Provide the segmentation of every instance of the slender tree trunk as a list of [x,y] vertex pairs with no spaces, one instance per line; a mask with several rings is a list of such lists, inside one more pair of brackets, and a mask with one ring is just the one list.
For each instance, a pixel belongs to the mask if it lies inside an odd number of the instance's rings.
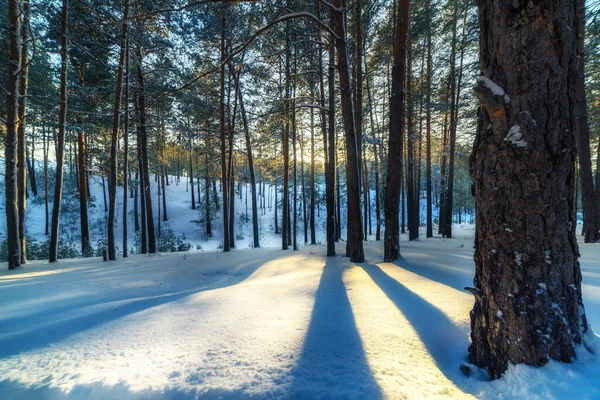
[[205,217],[206,233],[207,237],[212,237],[212,220],[210,202],[210,190],[209,167],[209,157],[208,153],[210,148],[211,148],[209,139],[205,139],[206,146],[205,151],[205,188]]
[[223,206],[223,252],[230,251],[229,216],[228,179],[227,171],[226,146],[225,106],[225,61],[226,57],[225,52],[226,16],[227,3],[223,3],[222,8],[221,31],[221,42],[220,53],[221,57],[220,80],[220,138],[222,186]]
[[67,82],[68,60],[67,46],[68,38],[68,0],[63,0],[62,4],[60,52],[61,56],[60,83],[60,95],[59,118],[56,157],[56,173],[52,215],[50,246],[49,251],[49,262],[56,262],[58,259],[58,251],[60,211],[62,200],[62,191],[64,172],[64,139],[66,127],[67,105]]
[[[327,220],[326,224],[327,236],[327,256],[332,257],[336,255],[335,244],[337,237],[336,232],[335,197],[336,175],[336,144],[335,121],[335,70],[334,66],[335,60],[335,45],[333,36],[331,36],[329,45],[328,86],[328,111],[325,111],[325,94],[323,74],[324,70],[322,63],[323,53],[321,46],[319,46],[320,93],[321,101],[321,126],[324,138],[325,160],[326,196]],[[327,118],[330,119],[327,125]]]
[[29,59],[28,55],[29,49],[29,39],[30,7],[29,0],[23,0],[22,5],[22,17],[21,32],[22,36],[21,59],[21,75],[19,79],[18,116],[19,122],[18,126],[17,153],[17,167],[18,175],[17,179],[19,227],[19,233],[21,256],[21,264],[27,264],[26,237],[26,214],[27,192],[26,146],[27,99],[28,81]]
[[576,150],[578,65],[577,49],[581,1],[560,0],[543,4],[525,3],[519,8],[501,7],[499,1],[479,2],[480,42],[480,67],[485,76],[479,78],[475,92],[481,103],[476,136],[470,163],[476,201],[475,272],[473,293],[476,300],[471,315],[471,331],[470,361],[478,366],[487,368],[492,379],[500,377],[510,364],[544,365],[551,359],[570,362],[576,357],[576,344],[581,343],[587,326],[581,291],[581,275],[573,212],[574,166]]
[[427,39],[426,84],[426,168],[426,205],[427,209],[426,224],[426,238],[433,238],[432,193],[432,171],[431,148],[431,89],[432,67],[432,52],[431,13],[431,0],[426,0],[426,12],[427,24],[426,33]]
[[137,233],[140,229],[139,217],[138,202],[138,196],[140,185],[140,175],[138,171],[136,171],[136,173],[135,180],[136,180],[134,192],[134,229]]
[[384,208],[385,212],[384,261],[394,261],[400,256],[398,208],[399,204],[401,170],[400,168],[402,151],[401,134],[404,122],[403,112],[404,108],[404,90],[406,58],[406,47],[409,19],[410,0],[400,0],[395,32],[393,65],[392,70],[392,83],[390,101],[389,135],[388,156],[388,172],[386,180]]
[[[312,107],[310,111],[311,115],[311,158],[310,181],[310,244],[312,245],[316,244],[316,237],[315,214],[315,194],[316,190],[315,181],[315,153],[314,116],[314,110]],[[311,98],[314,99],[314,83],[311,82]],[[325,158],[326,156],[327,148],[325,143]],[[322,74],[322,66],[318,73]]]
[[192,136],[190,132],[189,134],[189,167],[188,180],[191,184],[192,188],[191,193],[191,209],[194,210],[196,209],[195,194],[193,188],[194,171],[193,168],[193,151]]
[[282,227],[281,231],[282,237],[282,250],[287,250],[289,245],[289,234],[290,228],[289,223],[289,143],[290,121],[290,108],[289,104],[290,92],[290,52],[289,29],[289,25],[286,28],[285,67],[285,87],[284,110],[284,116],[285,120],[284,125],[282,143],[282,151],[284,160],[283,171],[283,187],[282,210]]
[[579,78],[577,82],[576,94],[577,98],[577,145],[581,183],[581,200],[583,215],[583,235],[586,244],[600,240],[600,227],[598,219],[598,205],[596,202],[591,164],[590,137],[590,131],[588,123],[586,94],[585,87],[585,77],[584,62],[585,56],[584,49],[585,27],[585,8],[583,3],[578,8],[579,16],[578,44],[577,53],[577,67]]
[[138,48],[138,66],[137,70],[138,78],[138,84],[139,120],[140,124],[139,126],[142,164],[141,167],[141,172],[143,176],[143,186],[144,194],[146,223],[148,246],[148,252],[151,254],[156,253],[156,242],[154,229],[154,225],[152,204],[148,154],[148,146],[146,122],[145,86],[142,67],[143,54],[141,48]]
[[[368,73],[365,76],[365,80],[369,105],[369,110],[371,130],[373,137],[374,168],[375,203],[376,213],[376,239],[377,241],[381,240],[381,225],[380,204],[379,181],[379,153],[378,146],[379,136],[376,124],[375,125],[374,111],[373,109],[375,106],[371,92],[371,84]],[[365,71],[368,71],[366,60],[365,57]]]
[[294,252],[298,250],[297,237],[297,219],[298,215],[297,204],[298,197],[297,190],[297,138],[296,103],[295,99],[296,93],[296,84],[297,62],[297,53],[295,48],[294,53],[294,71],[292,89],[292,104],[291,102],[292,114],[291,120],[292,128],[293,156],[293,183],[294,187],[293,194],[293,234],[292,243]]
[[413,99],[412,94],[413,90],[412,73],[412,41],[410,38],[407,44],[406,77],[406,103],[405,107],[407,140],[407,156],[406,181],[407,195],[406,195],[409,238],[410,242],[418,237],[418,227],[416,219],[415,221],[416,214],[415,210],[416,206],[415,201],[415,185],[414,178],[415,174],[414,157],[414,148],[415,138],[413,112]]
[[348,241],[347,252],[350,257],[350,261],[360,263],[364,261],[364,254],[362,236],[362,227],[360,197],[360,183],[359,158],[357,138],[350,84],[350,78],[346,39],[346,26],[343,13],[346,8],[345,0],[336,0],[332,3],[336,9],[332,9],[332,26],[335,33],[341,39],[336,41],[337,51],[338,71],[340,82],[342,113],[344,124],[345,138],[347,155],[348,209],[349,220],[351,224],[348,228]]
[[116,260],[115,228],[116,224],[116,203],[117,181],[117,144],[119,140],[120,115],[121,111],[122,92],[124,68],[127,49],[128,17],[129,17],[129,0],[125,0],[123,18],[122,30],[120,44],[120,48],[119,63],[117,67],[117,80],[115,94],[115,99],[113,113],[113,126],[111,139],[110,158],[109,202],[108,225],[108,241],[108,256],[109,260]]
[[125,108],[123,136],[124,141],[123,145],[124,149],[123,162],[123,211],[122,222],[123,248],[122,253],[124,258],[128,257],[128,228],[127,224],[128,214],[128,201],[129,179],[130,172],[129,165],[129,88],[130,66],[129,57],[130,53],[129,36],[126,40],[125,65],[125,96],[124,94]]
[[31,156],[29,153],[27,145],[26,148],[26,156],[27,174],[29,178],[30,182],[31,189],[34,196],[37,197],[38,193],[36,178],[35,169],[35,139],[36,135],[35,128],[35,114],[32,118],[31,130],[32,128],[31,137]]
[[142,141],[141,139],[142,135],[142,125],[140,120],[139,93],[139,87],[134,100],[134,107],[136,118],[136,134],[137,148],[138,170],[138,183],[140,198],[140,217],[141,219],[140,250],[142,254],[146,254],[148,250],[147,245],[147,238],[146,215],[145,211],[146,207],[145,196],[145,180],[143,172]]
[[21,33],[20,24],[21,2],[17,0],[8,0],[9,36],[10,59],[8,63],[8,77],[6,123],[5,168],[6,202],[5,208],[7,221],[8,269],[14,269],[21,265],[21,254],[20,227],[18,205],[18,178],[17,174],[19,114],[19,71],[21,64]]
[[78,164],[79,170],[78,175],[80,188],[82,188],[79,192],[80,214],[80,223],[82,255],[85,257],[90,256],[91,252],[90,236],[89,231],[88,208],[88,200],[86,188],[86,181],[87,177],[86,172],[86,159],[85,138],[85,134],[83,130],[79,128],[78,135]]
[[244,132],[249,172],[251,191],[252,214],[253,236],[253,247],[256,248],[260,247],[259,238],[258,213],[258,209],[256,187],[256,182],[254,164],[250,134],[246,112],[243,99],[243,95],[239,80],[239,75],[234,73],[233,76],[235,80],[236,92],[239,99],[240,110]]
[[43,161],[44,183],[44,191],[45,213],[45,235],[48,236],[49,234],[49,189],[48,185],[49,181],[48,176],[48,161],[49,143],[49,139],[47,136],[47,132],[44,124],[42,125],[43,133]]

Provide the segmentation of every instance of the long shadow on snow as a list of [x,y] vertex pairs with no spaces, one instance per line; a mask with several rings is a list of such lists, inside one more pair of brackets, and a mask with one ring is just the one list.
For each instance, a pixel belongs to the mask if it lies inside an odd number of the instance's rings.
[[58,388],[46,384],[31,386],[25,386],[16,381],[7,380],[0,380],[0,397],[8,399],[47,400],[79,400],[100,399],[137,400],[190,400],[207,399],[240,400],[260,399],[264,397],[248,395],[238,390],[231,391],[216,389],[202,392],[195,388],[188,390],[183,390],[176,388],[131,390],[128,386],[120,383],[115,385],[105,385],[101,383],[77,384],[70,392],[65,392]]
[[362,342],[356,327],[355,321],[342,276],[346,268],[340,258],[327,258],[316,295],[311,318],[301,354],[297,363],[292,372],[293,379],[288,395],[292,399],[351,398],[378,399],[382,397],[380,389],[372,375],[366,359]]
[[[143,277],[151,276],[155,278],[144,286],[124,288],[116,292],[107,292],[99,295],[95,292],[81,296],[70,297],[67,302],[62,298],[56,300],[48,299],[40,310],[11,317],[0,316],[0,335],[8,326],[12,330],[25,329],[29,327],[32,320],[41,323],[54,320],[59,314],[92,306],[96,306],[113,302],[163,296],[172,292],[172,287],[166,284],[162,285],[160,279],[167,279],[169,284],[177,284],[181,292],[195,290],[209,290],[234,285],[249,277],[257,268],[252,269],[252,265],[258,262],[264,262],[273,257],[270,253],[266,253],[254,260],[246,263],[232,274],[228,273],[210,273],[223,277],[215,281],[205,281],[201,280],[206,276],[199,267],[197,273],[198,280],[179,279],[177,275],[181,273],[179,265],[170,263],[174,259],[165,257],[164,264],[157,264],[155,259],[153,265],[138,264],[128,260],[99,267],[93,266],[68,272],[29,278],[18,278],[32,280],[43,288],[51,284],[54,291],[68,293],[75,287],[82,291],[82,285],[92,285],[98,288],[115,281],[131,283],[140,278],[140,271],[144,272]],[[22,296],[23,289],[4,285],[0,281],[0,298],[17,298]],[[199,258],[198,263],[203,261]]]
[[[465,250],[460,249],[461,254],[455,254],[445,251],[430,250],[426,248],[417,248],[411,247],[400,250],[403,255],[395,264],[406,270],[431,280],[444,284],[462,292],[465,286],[472,286],[472,281],[474,274],[474,262],[463,258]],[[365,253],[369,256],[367,260],[374,264],[374,259],[381,260],[383,249],[376,247],[365,248]],[[434,263],[435,258],[419,258],[419,253],[437,256],[439,261]],[[453,265],[468,265],[468,267],[453,267]],[[444,265],[443,262],[448,262],[448,266]],[[377,255],[375,257],[375,251],[377,251]]]
[[[111,295],[105,298],[99,298],[92,296],[81,302],[69,302],[69,305],[44,310],[44,314],[49,323],[40,325],[29,331],[15,334],[8,338],[0,340],[0,359],[44,347],[64,340],[73,335],[141,311],[179,300],[199,292],[236,285],[244,281],[266,262],[274,258],[269,253],[249,263],[218,285],[211,285],[192,288],[174,293],[167,288],[163,293],[156,293],[139,299],[139,291],[134,290],[124,294]],[[56,319],[63,313],[88,306],[101,305],[117,301],[126,301],[131,300],[116,307],[105,307],[99,311],[75,317]],[[2,333],[13,331],[18,324],[14,325],[7,325],[6,320],[2,322]],[[35,320],[31,314],[23,319]],[[26,321],[18,321],[22,324]]]
[[459,364],[466,356],[468,345],[468,332],[455,325],[442,311],[411,291],[399,282],[388,275],[378,265],[366,264],[359,264],[371,278],[402,313],[410,323],[439,368],[446,377],[460,387],[462,375],[459,369]]

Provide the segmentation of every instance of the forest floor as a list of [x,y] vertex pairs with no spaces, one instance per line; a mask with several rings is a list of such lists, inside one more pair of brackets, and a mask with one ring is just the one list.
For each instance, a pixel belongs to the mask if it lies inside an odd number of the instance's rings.
[[[365,243],[366,263],[354,264],[344,257],[326,258],[324,246],[308,246],[295,253],[272,249],[236,250],[229,253],[196,252],[138,256],[105,264],[99,259],[62,260],[56,264],[33,262],[17,271],[0,271],[0,399],[94,399],[293,398],[394,399],[453,398],[526,399],[600,398],[600,360],[582,348],[574,365],[552,362],[540,369],[524,366],[511,367],[504,378],[489,383],[480,376],[465,377],[458,368],[466,359],[470,330],[469,313],[474,299],[462,289],[471,283],[474,268],[472,258],[472,231],[464,230],[448,241],[440,238],[401,243],[403,258],[396,263],[382,263],[382,242]],[[581,245],[584,300],[591,325],[600,323],[600,244]]]

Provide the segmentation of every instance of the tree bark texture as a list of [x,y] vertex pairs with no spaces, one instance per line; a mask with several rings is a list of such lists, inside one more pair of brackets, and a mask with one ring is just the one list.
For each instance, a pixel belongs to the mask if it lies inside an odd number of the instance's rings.
[[346,26],[342,10],[346,9],[345,0],[337,0],[332,3],[337,8],[332,13],[332,22],[334,31],[339,38],[336,43],[339,82],[342,114],[344,126],[347,157],[347,167],[348,219],[349,223],[347,237],[348,243],[348,253],[351,262],[356,262],[360,263],[364,261],[360,196],[360,182],[358,146],[352,100],[352,91],[351,87],[346,38]]
[[498,0],[479,3],[481,77],[478,81],[475,91],[481,103],[479,123],[470,163],[477,209],[476,220],[474,288],[467,288],[476,298],[471,312],[472,342],[469,350],[471,363],[488,369],[491,378],[499,378],[510,363],[542,365],[552,359],[570,362],[575,358],[575,345],[582,342],[587,325],[581,292],[581,280],[573,208],[575,177],[577,84],[579,79],[577,53],[579,15],[575,2],[564,0],[547,0],[539,2],[514,2],[509,6]]
[[399,231],[399,212],[401,181],[401,168],[402,150],[401,134],[404,123],[404,85],[406,77],[406,47],[409,19],[410,0],[399,0],[399,11],[397,16],[394,46],[390,103],[389,136],[387,168],[388,172],[386,179],[384,211],[385,219],[384,246],[384,261],[394,261],[400,256]]

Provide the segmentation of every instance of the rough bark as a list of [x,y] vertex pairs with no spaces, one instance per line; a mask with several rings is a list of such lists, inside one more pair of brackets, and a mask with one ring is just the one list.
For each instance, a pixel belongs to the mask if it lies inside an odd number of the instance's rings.
[[68,37],[68,0],[63,0],[62,4],[60,49],[61,58],[60,81],[60,94],[59,117],[56,154],[56,174],[51,225],[51,233],[49,253],[49,262],[56,262],[58,259],[58,242],[61,202],[62,204],[62,191],[64,172],[64,139],[66,127],[67,105],[67,83],[68,61],[67,45]]
[[342,114],[344,126],[346,151],[347,155],[347,166],[348,218],[349,224],[347,237],[348,241],[347,252],[351,262],[360,263],[364,261],[360,196],[360,179],[358,146],[352,98],[352,89],[350,83],[350,78],[346,37],[346,27],[343,10],[346,10],[346,0],[337,0],[332,3],[336,8],[331,10],[333,29],[339,39],[336,43],[338,71]]
[[401,168],[400,170],[402,151],[401,134],[404,122],[404,85],[406,74],[405,68],[406,64],[406,44],[409,21],[408,19],[410,0],[399,0],[399,11],[397,17],[394,44],[391,91],[390,101],[389,136],[387,168],[388,172],[386,179],[384,211],[385,219],[384,248],[384,261],[394,261],[400,256],[399,231],[399,215]]
[[476,300],[471,314],[472,342],[469,350],[471,363],[488,369],[491,378],[499,378],[510,363],[542,366],[551,359],[570,362],[576,357],[575,345],[582,342],[587,325],[581,292],[581,280],[573,208],[574,171],[576,132],[577,53],[578,13],[575,2],[564,0],[547,0],[539,3],[521,2],[506,6],[497,0],[479,3],[480,41],[480,66],[483,76],[478,81],[476,93],[482,105],[470,165],[477,207],[476,220],[474,288],[469,288]]

